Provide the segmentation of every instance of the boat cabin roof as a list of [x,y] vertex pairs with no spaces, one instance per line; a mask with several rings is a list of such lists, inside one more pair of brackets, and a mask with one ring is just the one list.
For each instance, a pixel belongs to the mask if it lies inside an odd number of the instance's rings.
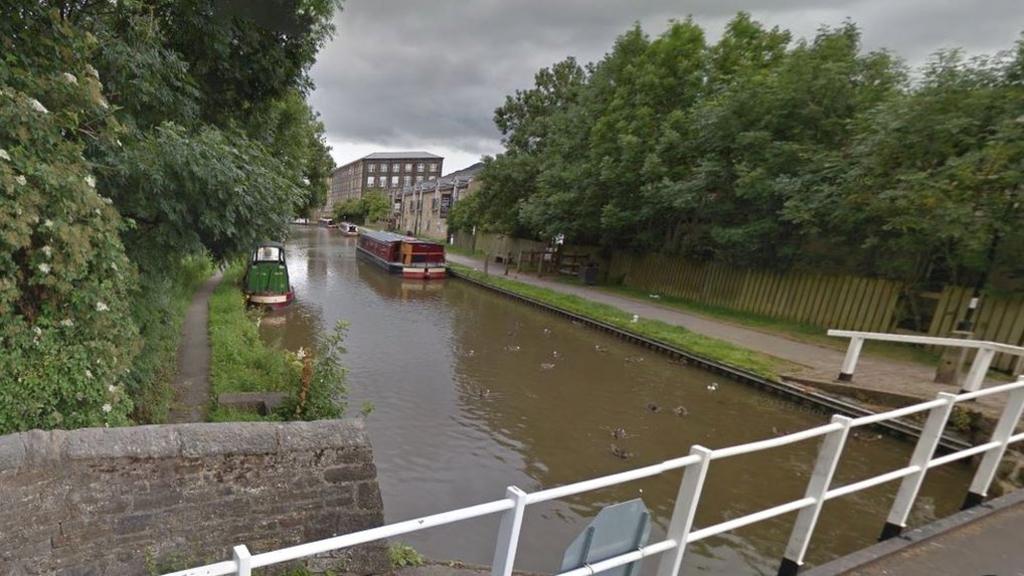
[[257,248],[264,247],[274,247],[284,249],[285,245],[283,243],[275,241],[265,241],[256,244],[254,248],[259,249]]

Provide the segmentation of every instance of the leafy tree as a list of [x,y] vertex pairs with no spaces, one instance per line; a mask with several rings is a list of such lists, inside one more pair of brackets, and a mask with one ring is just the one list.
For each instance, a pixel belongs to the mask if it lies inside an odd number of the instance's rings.
[[136,285],[135,268],[127,258],[119,234],[124,223],[108,198],[98,194],[92,165],[82,156],[89,143],[114,141],[122,129],[112,115],[89,57],[97,48],[95,41],[55,15],[47,15],[38,8],[24,12],[32,18],[0,21],[4,65],[0,67],[0,236],[0,365],[0,434],[36,427],[70,427],[125,424],[133,405],[120,384],[138,348],[137,330],[130,316],[131,297]]
[[379,191],[371,191],[363,195],[360,201],[366,222],[379,222],[383,220],[390,214],[392,209],[390,200],[386,193]]

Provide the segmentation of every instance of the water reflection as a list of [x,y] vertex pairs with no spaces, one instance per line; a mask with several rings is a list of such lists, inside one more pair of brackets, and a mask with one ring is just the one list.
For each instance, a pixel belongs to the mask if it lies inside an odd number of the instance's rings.
[[[394,521],[500,498],[509,484],[533,491],[683,455],[693,443],[714,447],[759,439],[824,423],[828,416],[784,402],[748,387],[678,363],[555,316],[455,280],[428,283],[404,281],[355,258],[354,241],[318,228],[296,228],[287,253],[299,301],[281,314],[282,324],[264,323],[260,331],[267,340],[291,349],[308,345],[316,332],[344,319],[351,324],[347,347],[352,406],[370,399],[376,407],[367,424],[377,459],[387,520]],[[802,496],[817,444],[807,442],[786,448],[717,462],[712,467],[696,523],[705,526]],[[676,473],[529,508],[517,568],[541,571],[555,570],[564,548],[602,506],[640,495],[652,511],[655,539],[663,533],[680,477]],[[687,557],[688,567],[723,574],[774,574],[792,523],[792,515],[697,543]],[[871,543],[881,526],[895,487],[890,485],[828,503],[808,560],[817,562]],[[431,557],[489,563],[498,522],[496,517],[408,537],[407,541]],[[837,482],[844,483],[905,464],[910,447],[893,439],[852,439]],[[915,522],[953,511],[968,479],[963,468],[946,468],[929,475]]]

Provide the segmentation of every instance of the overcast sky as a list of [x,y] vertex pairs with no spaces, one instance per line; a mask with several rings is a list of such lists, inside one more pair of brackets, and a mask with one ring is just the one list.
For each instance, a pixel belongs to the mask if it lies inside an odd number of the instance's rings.
[[862,28],[865,49],[887,48],[911,64],[919,64],[938,48],[961,47],[970,54],[989,54],[1010,48],[1024,29],[1024,0],[834,0],[830,2],[803,0],[473,0],[346,0],[344,10],[336,15],[337,35],[321,52],[312,72],[317,87],[310,100],[323,117],[335,161],[340,165],[374,151],[425,150],[445,156],[445,172],[459,169],[502,149],[492,121],[493,111],[514,89],[530,87],[535,70],[571,55],[584,62],[600,59],[617,37],[637,20],[652,37],[664,30],[669,20],[692,16],[715,42],[727,20],[739,10],[750,11],[758,21],[792,30],[795,37],[812,37],[820,24],[837,25],[849,17]]

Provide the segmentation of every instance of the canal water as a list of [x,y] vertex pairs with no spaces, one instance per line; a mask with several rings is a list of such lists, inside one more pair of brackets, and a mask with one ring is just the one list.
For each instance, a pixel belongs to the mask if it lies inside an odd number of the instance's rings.
[[[355,257],[355,239],[315,227],[294,227],[287,245],[288,267],[298,300],[292,306],[265,317],[260,330],[266,341],[292,350],[312,344],[316,336],[340,321],[349,322],[346,358],[352,413],[366,400],[376,406],[366,423],[376,460],[388,523],[501,498],[510,484],[530,492],[682,456],[696,443],[713,448],[761,439],[826,423],[829,416],[691,366],[682,365],[645,349],[453,278],[442,282],[405,281]],[[516,569],[557,572],[564,549],[604,505],[641,497],[653,514],[652,543],[663,534],[682,473],[678,472],[528,508]],[[697,516],[697,526],[705,526],[802,497],[817,446],[811,441],[780,449],[713,462]],[[789,515],[693,544],[687,552],[686,569],[714,574],[775,574],[795,515]],[[819,563],[871,544],[880,532],[896,487],[890,484],[828,502],[810,548],[808,563]],[[498,521],[488,518],[408,536],[404,540],[429,558],[490,563]],[[835,486],[906,465],[911,445],[866,431],[849,440]],[[916,525],[956,511],[970,479],[967,467],[945,466],[929,473],[911,521]],[[657,562],[651,559],[643,571],[650,574]],[[624,429],[624,439],[612,434]]]

